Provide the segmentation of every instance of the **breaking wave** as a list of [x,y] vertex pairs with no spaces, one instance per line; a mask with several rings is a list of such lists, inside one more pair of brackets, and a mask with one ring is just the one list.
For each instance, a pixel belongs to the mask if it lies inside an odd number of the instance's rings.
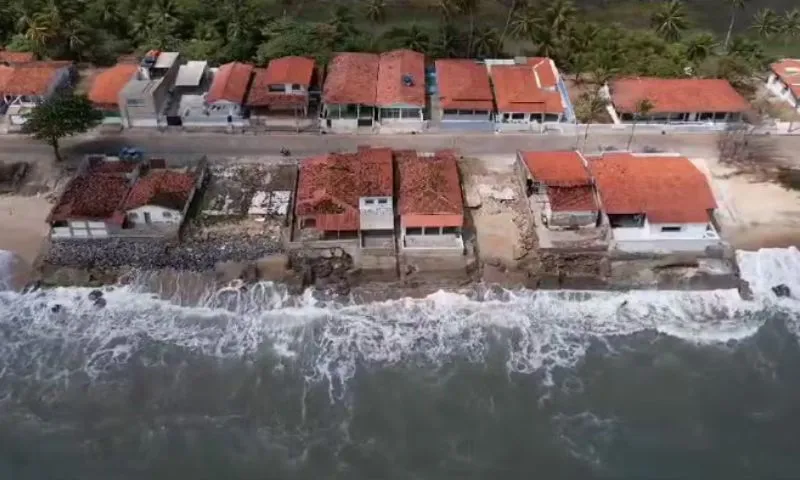
[[57,288],[24,294],[8,291],[0,293],[0,378],[36,376],[37,381],[65,382],[77,373],[97,381],[135,358],[144,364],[166,362],[163,354],[144,355],[154,345],[178,348],[202,355],[223,358],[256,357],[268,352],[286,362],[302,362],[308,382],[329,381],[332,395],[353,376],[360,365],[380,365],[412,362],[439,365],[456,355],[477,362],[485,361],[491,345],[503,345],[508,372],[525,373],[542,372],[546,382],[554,368],[575,366],[594,342],[608,345],[606,339],[648,330],[699,343],[714,343],[740,340],[752,336],[775,309],[787,310],[795,319],[800,308],[796,300],[774,296],[770,288],[779,282],[800,293],[800,251],[790,248],[738,253],[742,276],[750,282],[756,299],[745,302],[735,290],[692,292],[647,291],[625,292],[565,292],[517,290],[476,290],[465,293],[438,292],[423,298],[360,303],[323,300],[310,291],[299,297],[289,296],[284,287],[266,282],[243,289],[235,286],[204,294],[190,306],[179,290],[170,296],[148,291],[142,283],[104,288],[105,308],[96,307],[88,288]]

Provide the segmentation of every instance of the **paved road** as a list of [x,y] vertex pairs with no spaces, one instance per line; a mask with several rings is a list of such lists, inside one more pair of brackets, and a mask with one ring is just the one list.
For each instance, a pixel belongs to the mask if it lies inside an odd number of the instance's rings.
[[[365,135],[316,135],[272,134],[268,135],[163,133],[130,131],[119,134],[105,134],[68,139],[64,141],[64,153],[71,156],[81,156],[88,153],[117,152],[121,146],[132,145],[140,147],[149,155],[182,156],[206,154],[211,157],[278,156],[282,147],[290,149],[293,156],[300,157],[334,151],[353,151],[360,145],[384,146],[400,149],[415,149],[419,151],[432,151],[444,148],[455,148],[465,155],[478,155],[507,154],[520,150],[568,149],[575,147],[577,139],[571,135],[492,134],[448,135],[441,134],[389,136]],[[677,151],[689,156],[716,156],[719,135],[714,133],[674,133],[665,135],[643,132],[636,135],[633,148],[638,151],[648,147],[666,151]],[[50,146],[20,136],[0,137],[0,158],[11,159],[51,158]],[[800,136],[752,137],[752,142],[768,144],[774,154],[785,158],[800,157]],[[624,133],[599,131],[590,134],[587,151],[596,151],[602,146],[626,147],[628,135]]]

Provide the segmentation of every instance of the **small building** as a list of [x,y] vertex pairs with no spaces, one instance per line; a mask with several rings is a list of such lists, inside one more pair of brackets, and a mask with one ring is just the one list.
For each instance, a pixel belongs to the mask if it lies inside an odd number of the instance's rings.
[[785,101],[800,112],[800,59],[783,59],[771,65],[771,72],[767,81],[767,87],[769,91],[779,98]]
[[445,129],[488,131],[494,130],[493,118],[494,106],[492,90],[490,85],[488,72],[485,65],[472,60],[458,59],[440,59],[435,62],[435,69],[438,93],[434,102],[432,98],[432,109],[436,109],[440,128]]
[[399,180],[398,207],[400,218],[400,248],[412,252],[416,250],[447,250],[463,253],[464,249],[462,230],[464,223],[464,206],[460,180],[455,153],[451,151],[438,152],[432,156],[419,156],[413,151],[397,151],[396,155]]
[[703,253],[707,247],[717,245],[721,242],[712,220],[717,204],[706,177],[690,160],[681,156],[656,155],[621,153],[606,153],[601,157],[590,160],[589,167],[595,179],[602,210],[607,217],[612,236],[612,248],[628,252],[656,252],[661,253],[682,252]]
[[123,126],[127,128],[140,127],[157,127],[163,124],[166,110],[171,99],[171,91],[173,87],[181,65],[181,57],[179,52],[162,52],[153,50],[148,52],[142,60],[136,73],[119,94],[119,100],[120,114]]
[[89,99],[97,109],[103,112],[104,118],[103,123],[110,124],[121,124],[119,101],[120,93],[125,86],[136,74],[139,68],[137,64],[121,63],[107,69],[98,74],[93,81],[88,94]]
[[596,227],[600,215],[593,184],[585,158],[578,151],[530,151],[518,153],[517,158],[526,185],[526,195],[531,203],[531,209],[545,227],[552,230],[588,227]]
[[322,240],[362,248],[394,248],[394,217],[393,194],[394,184],[392,150],[383,148],[361,148],[357,153],[345,154],[333,153],[308,159],[300,164],[294,212],[297,231],[293,236],[296,241],[307,241]]
[[315,75],[315,61],[310,58],[291,56],[271,60],[266,69],[256,69],[252,85],[249,91],[245,104],[250,111],[251,123],[275,127],[287,127],[298,129],[309,126],[309,91],[314,81]]
[[609,86],[603,87],[602,93],[610,99],[613,110],[612,117],[616,123],[632,123],[637,113],[637,105],[646,98],[654,106],[649,114],[636,120],[641,123],[672,124],[686,124],[723,125],[743,121],[743,115],[750,109],[750,105],[731,85],[726,79],[698,79],[692,78],[676,79],[654,78],[630,78],[614,80]]
[[424,113],[426,105],[425,66],[425,55],[411,50],[401,49],[381,54],[380,58],[376,90],[377,120],[381,126],[381,130],[398,133],[415,133],[422,132],[425,128],[425,118]]
[[544,123],[558,123],[565,117],[566,107],[561,93],[557,85],[559,75],[554,62],[548,58],[531,58],[515,64],[486,64],[490,72],[497,108],[496,122],[498,131],[544,131]]
[[[213,75],[211,86],[205,98],[202,113],[194,115],[193,122],[215,125],[235,125],[240,126],[244,124],[245,113],[243,105],[253,76],[253,65],[237,62],[233,62],[221,66]],[[184,116],[184,126],[188,119]]]
[[380,59],[378,55],[367,53],[340,53],[335,56],[329,65],[327,77],[324,83],[322,98],[321,121],[321,131],[326,132],[351,132],[363,128],[373,129],[375,116],[377,79],[379,69]]
[[151,160],[132,186],[123,205],[126,220],[124,233],[130,236],[149,236],[172,237],[178,235],[191,202],[204,180],[206,168],[204,161],[190,167],[169,168],[164,160]]
[[25,115],[34,107],[47,99],[60,90],[70,88],[73,68],[72,62],[59,62],[37,61],[9,66],[0,66],[0,108],[7,112],[12,125],[22,125],[25,121]]

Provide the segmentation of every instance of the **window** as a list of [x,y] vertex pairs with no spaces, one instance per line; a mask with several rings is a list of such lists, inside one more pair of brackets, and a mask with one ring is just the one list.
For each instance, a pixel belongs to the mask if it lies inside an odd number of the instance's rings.
[[458,235],[459,231],[458,227],[443,227],[442,232],[443,235]]
[[301,228],[315,228],[316,224],[315,218],[307,218],[303,219]]
[[127,105],[130,106],[136,107],[140,106],[144,106],[145,103],[143,99],[131,98],[130,98],[126,100]]
[[134,212],[128,214],[128,218],[131,220],[137,220],[138,218],[138,214]]
[[381,118],[388,119],[397,119],[401,118],[401,109],[397,108],[381,108]]
[[440,227],[425,227],[424,230],[424,234],[427,235],[439,235],[440,233]]
[[375,202],[375,200],[373,199],[366,199],[365,202],[366,205],[373,205]]
[[459,111],[455,109],[446,109],[443,111],[444,115],[458,115]]
[[166,218],[170,218],[172,217],[172,213],[168,211],[164,211],[163,213],[163,217]]
[[300,91],[302,88],[300,84],[292,84],[291,86],[292,90],[296,91]]
[[679,232],[683,229],[682,228],[681,226],[662,226],[661,228],[661,232]]
[[512,113],[511,115],[511,119],[514,120],[524,120],[525,118],[525,114],[523,113]]
[[411,228],[406,228],[406,235],[422,235],[422,228],[420,227],[409,227]]
[[624,121],[632,121],[634,118],[633,114],[629,113],[623,113],[621,116],[621,120]]
[[555,114],[545,114],[544,120],[546,121],[544,122],[558,122],[559,120],[559,115]]
[[145,212],[144,215],[144,219],[145,223],[150,224],[151,222],[151,215],[149,212]]
[[471,112],[475,115],[481,116],[486,115],[488,115],[488,112],[486,111],[480,110],[476,110],[473,112]]
[[277,84],[273,85],[269,85],[267,89],[271,92],[284,92],[285,88],[283,84]]
[[388,203],[388,200],[384,198],[385,199],[378,199],[378,204],[385,205]]

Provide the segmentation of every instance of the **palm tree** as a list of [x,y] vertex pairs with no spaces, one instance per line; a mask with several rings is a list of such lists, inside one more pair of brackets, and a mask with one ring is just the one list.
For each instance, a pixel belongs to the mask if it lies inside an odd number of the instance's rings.
[[459,12],[459,8],[456,0],[437,0],[434,6],[435,8],[440,14],[442,18],[447,20],[451,19]]
[[386,0],[364,0],[364,4],[365,14],[366,18],[373,22],[381,23],[385,20],[386,6]]
[[503,46],[507,34],[514,16],[518,8],[518,0],[512,0],[508,8],[507,13],[506,19],[501,35],[500,33],[499,43]]
[[541,19],[535,9],[529,6],[528,7],[519,9],[514,13],[510,25],[510,32],[512,36],[518,39],[529,39],[541,25]]
[[[579,122],[586,124],[583,140],[583,149],[585,149],[587,144],[590,126],[595,120],[599,116],[605,111],[608,101],[606,98],[597,93],[592,94],[584,93],[578,100],[575,113]],[[576,149],[579,147],[576,144]]]
[[39,12],[28,19],[28,23],[25,32],[25,36],[34,46],[36,53],[41,56],[45,54],[47,47],[53,39],[57,37],[59,33],[58,19],[49,14]]
[[756,31],[759,36],[764,39],[767,39],[771,37],[780,30],[780,20],[776,13],[772,9],[766,8],[762,8],[755,14],[751,28]]
[[736,16],[737,12],[743,9],[745,5],[749,0],[728,0],[731,9],[730,20],[729,26],[727,32],[723,46],[723,48],[727,49],[732,33],[735,24]]
[[422,29],[419,25],[413,24],[404,31],[401,38],[402,43],[404,47],[415,51],[427,53],[430,45],[430,38],[427,32]]
[[473,54],[472,49],[474,45],[475,21],[475,17],[480,5],[479,0],[455,0],[457,7],[459,13],[469,16],[469,55]]
[[582,74],[585,73],[589,66],[589,58],[587,54],[582,52],[572,52],[568,58],[569,71],[575,75],[575,83],[582,83]]
[[463,35],[456,27],[449,23],[445,23],[440,29],[435,41],[432,43],[432,50],[435,56],[444,58],[451,57],[459,57],[465,54],[460,48],[463,44]]
[[635,132],[635,130],[638,120],[645,117],[653,110],[654,106],[653,102],[647,98],[643,98],[635,104],[635,111],[633,117],[633,123],[631,128],[631,132],[626,149],[630,151]]
[[800,8],[794,8],[785,13],[781,23],[781,32],[787,40],[797,40],[800,36]]
[[700,63],[713,54],[717,44],[716,40],[712,34],[708,33],[701,33],[690,38],[685,42],[686,52],[686,56],[689,61],[696,65]]
[[477,29],[473,38],[473,45],[471,50],[476,57],[485,58],[498,55],[500,48],[499,32],[495,28],[489,27],[482,27]]
[[679,0],[668,0],[660,5],[658,9],[651,17],[651,24],[657,34],[667,41],[673,42],[679,40],[683,31],[688,27],[687,17],[683,3]]
[[547,26],[552,29],[554,34],[559,35],[568,29],[575,18],[577,14],[577,10],[571,0],[552,0],[545,8],[543,14],[543,23]]
[[531,38],[536,47],[536,54],[539,56],[551,58],[556,56],[560,45],[560,40],[552,30],[548,28],[543,28],[535,31]]

